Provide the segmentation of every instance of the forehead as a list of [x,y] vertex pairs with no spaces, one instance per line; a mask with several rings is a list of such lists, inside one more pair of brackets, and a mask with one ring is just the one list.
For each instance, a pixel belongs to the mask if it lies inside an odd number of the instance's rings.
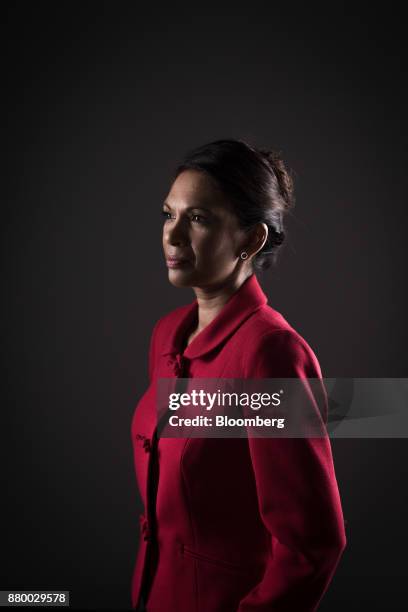
[[174,181],[166,198],[166,202],[171,206],[176,205],[194,206],[198,207],[201,206],[212,209],[223,209],[233,212],[228,200],[214,179],[204,172],[193,170],[184,170]]

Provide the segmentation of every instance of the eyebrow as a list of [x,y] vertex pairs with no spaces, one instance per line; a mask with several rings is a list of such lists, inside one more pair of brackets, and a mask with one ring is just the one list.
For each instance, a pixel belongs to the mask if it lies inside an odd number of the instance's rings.
[[[211,209],[208,208],[204,206],[197,205],[195,206],[189,206],[184,210],[193,210],[197,209],[204,210],[208,212],[212,212]],[[163,206],[166,206],[171,209],[171,206],[165,201],[164,203],[163,201]]]

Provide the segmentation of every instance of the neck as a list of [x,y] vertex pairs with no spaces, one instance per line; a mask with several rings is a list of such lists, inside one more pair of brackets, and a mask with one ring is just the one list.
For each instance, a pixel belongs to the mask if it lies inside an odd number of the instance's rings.
[[198,325],[194,333],[195,336],[210,323],[220,312],[229,299],[233,295],[252,273],[251,271],[247,272],[242,271],[240,275],[226,279],[223,283],[209,287],[194,287],[193,289],[196,295],[198,306]]

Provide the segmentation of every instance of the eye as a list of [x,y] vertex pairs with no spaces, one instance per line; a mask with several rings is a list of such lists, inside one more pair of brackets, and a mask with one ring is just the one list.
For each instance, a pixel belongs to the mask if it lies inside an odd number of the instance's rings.
[[167,211],[163,210],[162,209],[161,213],[165,220],[171,219],[171,213]]
[[205,223],[205,218],[202,216],[198,214],[193,214],[191,218],[193,219],[191,220],[197,223]]
[[[191,216],[191,220],[195,223],[203,224],[206,222],[206,218],[199,214],[192,214]],[[176,217],[172,217],[172,215],[169,211],[163,210],[162,209],[161,214],[164,218],[165,222],[166,221]]]

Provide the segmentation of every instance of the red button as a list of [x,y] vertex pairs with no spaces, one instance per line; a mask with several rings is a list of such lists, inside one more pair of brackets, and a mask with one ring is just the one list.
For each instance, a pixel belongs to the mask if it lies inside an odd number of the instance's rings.
[[140,515],[139,519],[140,521],[140,525],[142,534],[145,541],[149,541],[150,539],[150,532],[148,522],[145,516],[144,515]]

